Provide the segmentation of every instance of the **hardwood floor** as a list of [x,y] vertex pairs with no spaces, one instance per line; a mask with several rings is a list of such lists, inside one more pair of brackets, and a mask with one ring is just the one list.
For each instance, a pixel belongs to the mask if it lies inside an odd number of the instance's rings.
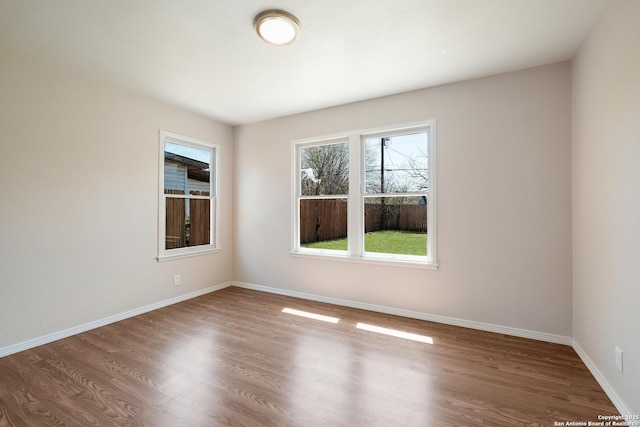
[[[370,312],[236,288],[226,289],[0,359],[0,426],[282,426],[554,426],[554,422],[598,421],[598,416],[618,413],[571,347]],[[355,328],[359,322],[430,337],[432,345]],[[330,323],[281,312],[284,307],[340,318],[339,323]]]

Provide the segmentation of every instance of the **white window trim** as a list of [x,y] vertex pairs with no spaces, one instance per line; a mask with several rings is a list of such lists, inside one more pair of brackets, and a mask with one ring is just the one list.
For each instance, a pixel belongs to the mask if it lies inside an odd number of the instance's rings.
[[[398,126],[354,131],[314,138],[297,140],[292,141],[292,214],[291,255],[297,257],[335,260],[340,261],[432,269],[438,269],[437,248],[437,172],[436,149],[437,145],[436,120],[428,120]],[[364,138],[379,135],[388,135],[426,129],[429,134],[428,154],[430,186],[426,193],[429,201],[427,208],[428,246],[428,255],[424,257],[398,254],[385,254],[365,252],[363,247],[364,237],[364,213],[363,202],[364,198],[379,195],[365,193],[364,161],[363,150]],[[298,181],[301,169],[299,151],[301,147],[336,143],[349,140],[349,186],[347,223],[348,251],[306,248],[300,247],[299,212],[299,200],[306,198],[299,195]],[[332,198],[343,196],[326,196]]]
[[[220,215],[219,190],[218,192],[220,146],[215,144],[163,130],[159,130],[159,164],[158,207],[158,255],[156,259],[159,262],[221,252],[219,245]],[[166,200],[167,196],[164,191],[165,184],[164,179],[164,153],[166,141],[196,148],[209,150],[212,154],[212,164],[213,172],[210,178],[213,182],[211,186],[211,196],[181,195],[169,195],[172,197],[181,198],[210,199],[212,204],[210,219],[210,229],[212,233],[211,244],[165,250],[166,228]]]

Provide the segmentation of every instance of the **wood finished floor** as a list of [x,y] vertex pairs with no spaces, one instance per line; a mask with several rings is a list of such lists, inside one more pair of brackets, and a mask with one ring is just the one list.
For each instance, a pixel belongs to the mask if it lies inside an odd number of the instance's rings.
[[[555,421],[597,421],[598,414],[615,415],[616,410],[571,347],[415,320],[236,288],[226,289],[0,359],[0,426],[285,426],[553,426]],[[357,329],[359,322],[432,337],[433,345]],[[336,325],[280,312],[286,307],[340,318]]]

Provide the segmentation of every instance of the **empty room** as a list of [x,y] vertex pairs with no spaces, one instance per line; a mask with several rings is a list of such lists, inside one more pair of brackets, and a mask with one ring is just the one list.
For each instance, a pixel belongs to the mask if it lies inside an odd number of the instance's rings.
[[237,2],[213,0],[0,0],[0,426],[640,426],[640,0],[382,0]]

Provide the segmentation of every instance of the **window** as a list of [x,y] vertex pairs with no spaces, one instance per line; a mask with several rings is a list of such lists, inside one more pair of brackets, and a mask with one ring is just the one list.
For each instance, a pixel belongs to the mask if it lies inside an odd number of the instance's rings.
[[301,247],[320,249],[326,249],[346,252],[348,248],[347,221],[349,186],[349,149],[348,140],[332,141],[318,144],[304,145],[299,146],[299,194],[298,198],[300,243]]
[[350,259],[389,260],[419,263],[430,266],[436,266],[435,222],[435,122],[389,130],[356,132],[339,137],[320,140],[294,142],[294,209],[293,252],[297,254],[337,256]]
[[187,256],[211,251],[217,248],[217,175],[217,163],[218,147],[212,144],[160,130],[159,163],[159,260],[169,258]]

